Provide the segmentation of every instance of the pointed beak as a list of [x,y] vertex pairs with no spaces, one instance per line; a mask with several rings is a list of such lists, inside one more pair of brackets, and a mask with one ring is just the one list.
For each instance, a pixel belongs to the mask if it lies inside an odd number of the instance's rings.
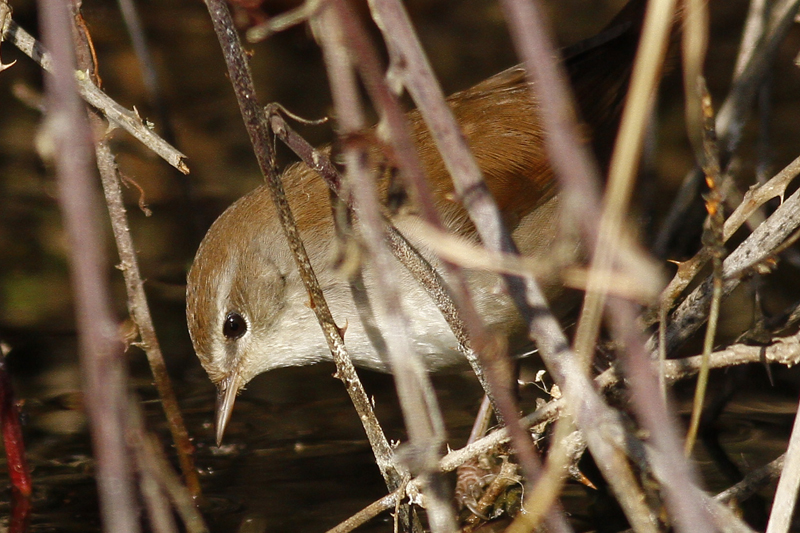
[[217,446],[220,446],[223,438],[226,427],[230,419],[237,394],[240,387],[239,373],[235,371],[218,384],[215,427],[216,429],[216,436]]

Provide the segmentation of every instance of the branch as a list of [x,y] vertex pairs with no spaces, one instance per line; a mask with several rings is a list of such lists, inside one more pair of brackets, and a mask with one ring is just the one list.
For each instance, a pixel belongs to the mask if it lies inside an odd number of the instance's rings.
[[[723,261],[723,284],[722,293],[725,297],[738,286],[743,278],[749,271],[763,266],[768,268],[772,258],[773,251],[800,226],[800,191],[796,191],[764,222]],[[705,323],[712,290],[712,280],[708,277],[703,283],[691,292],[672,314],[672,322],[668,325],[666,335],[666,349],[668,354],[680,346]],[[655,349],[657,341],[654,335],[648,341],[648,349]]]
[[127,397],[127,372],[116,320],[113,315],[105,267],[107,263],[103,251],[103,240],[99,225],[97,190],[93,187],[92,158],[90,144],[91,137],[84,109],[78,96],[73,73],[74,58],[68,14],[64,2],[40,1],[42,34],[55,51],[54,75],[45,79],[48,102],[48,111],[44,128],[52,153],[44,155],[54,157],[61,207],[70,251],[69,255],[79,334],[84,396],[92,434],[101,514],[105,528],[110,531],[139,532],[140,527],[132,473],[130,452],[125,441]]
[[[130,231],[114,155],[106,138],[98,138],[95,142],[95,155],[120,261],[118,268],[123,272],[128,299],[128,309],[137,327],[141,340],[139,346],[146,354],[177,452],[181,469],[189,491],[196,498],[201,498],[201,487],[193,459],[194,447],[189,437],[170,379],[153,323],[144,288],[134,244]],[[90,36],[85,26],[79,24],[79,30],[74,32],[79,68],[85,72],[95,72],[97,68],[93,54],[89,53],[91,49]],[[86,109],[92,131],[102,131],[105,125],[99,115]],[[81,17],[80,12],[76,12],[74,17]]]
[[[133,112],[120,105],[98,88],[88,77],[85,72],[73,71],[81,97],[87,102],[102,112],[110,122],[120,126],[178,170],[184,174],[189,174],[189,169],[185,162],[186,156],[173,147],[154,132],[142,119],[135,110]],[[35,39],[11,19],[3,29],[2,40],[10,42],[47,72],[52,73],[56,67],[50,53]]]
[[271,142],[263,110],[258,103],[248,62],[227,6],[223,0],[205,0],[219,41],[244,122],[260,168],[271,191],[283,230],[293,254],[313,308],[327,341],[337,368],[337,377],[343,381],[364,427],[380,470],[391,491],[401,485],[404,473],[393,460],[394,453],[381,429],[362,384],[358,378],[343,341],[341,332],[335,323],[312,268],[287,201],[282,183],[273,165]]

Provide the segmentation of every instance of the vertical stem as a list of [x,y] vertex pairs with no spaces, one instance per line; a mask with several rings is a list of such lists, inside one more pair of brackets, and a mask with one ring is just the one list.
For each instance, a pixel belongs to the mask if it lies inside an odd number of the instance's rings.
[[[176,449],[180,466],[188,489],[195,498],[201,497],[201,487],[193,459],[194,447],[191,442],[170,379],[151,316],[139,268],[136,251],[130,231],[118,176],[115,158],[106,139],[101,138],[95,141],[95,155],[120,261],[120,266],[126,285],[128,309],[138,329],[141,340],[141,347],[146,355]],[[83,72],[95,73],[94,54],[89,53],[92,47],[85,23],[79,23],[74,33],[78,68]],[[98,114],[88,112],[91,131],[102,131],[105,125]],[[80,12],[76,10],[75,17],[82,22]]]
[[48,113],[43,133],[55,162],[61,206],[70,249],[70,262],[78,328],[85,403],[89,417],[96,462],[96,470],[102,520],[105,531],[138,533],[140,529],[129,452],[125,441],[124,412],[127,400],[126,371],[117,324],[112,314],[106,274],[107,262],[103,252],[103,242],[99,224],[97,191],[92,185],[90,134],[83,106],[78,95],[74,75],[74,54],[71,42],[68,13],[64,2],[42,0],[39,4],[42,30],[47,46],[53,51],[54,75],[46,78]]
[[229,10],[224,0],[205,0],[216,33],[221,46],[231,82],[261,171],[271,191],[281,224],[316,315],[327,341],[337,368],[338,377],[343,380],[364,427],[379,468],[391,491],[397,488],[402,484],[403,472],[394,461],[394,453],[381,429],[365,391],[355,372],[344,344],[341,332],[335,323],[311,265],[284,192],[283,185],[274,168],[273,155],[265,114],[258,102],[249,67]]

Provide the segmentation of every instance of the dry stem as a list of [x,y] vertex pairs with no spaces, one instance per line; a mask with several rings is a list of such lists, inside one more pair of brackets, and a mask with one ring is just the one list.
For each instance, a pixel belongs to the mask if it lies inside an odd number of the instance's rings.
[[404,477],[402,469],[395,463],[393,452],[375,416],[368,398],[353,367],[343,341],[340,329],[336,326],[311,266],[288,204],[282,184],[273,164],[271,142],[263,110],[258,104],[248,63],[226,4],[221,0],[205,0],[220,43],[243,119],[261,170],[270,188],[286,236],[307,290],[314,310],[327,341],[337,368],[337,375],[344,383],[364,427],[380,470],[391,491],[400,486]]

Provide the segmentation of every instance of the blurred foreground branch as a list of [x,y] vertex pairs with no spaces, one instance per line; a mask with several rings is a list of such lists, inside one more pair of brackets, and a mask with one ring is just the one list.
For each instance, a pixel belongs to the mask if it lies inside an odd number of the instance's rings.
[[45,42],[54,50],[53,75],[45,78],[48,102],[48,112],[42,133],[47,152],[43,156],[54,161],[59,185],[59,197],[70,248],[70,258],[80,344],[81,365],[84,373],[84,397],[92,433],[102,520],[106,530],[136,533],[140,528],[135,495],[131,453],[125,442],[127,411],[127,372],[116,320],[113,316],[105,268],[107,264],[101,237],[98,196],[93,180],[90,130],[73,76],[75,62],[67,8],[63,2],[42,1],[39,5]]
[[394,454],[375,416],[370,402],[356,373],[344,344],[341,330],[336,326],[312,268],[287,201],[281,180],[275,169],[266,119],[257,99],[248,63],[232,21],[230,12],[223,0],[205,0],[224,56],[243,119],[262,173],[268,183],[281,223],[315,312],[337,367],[337,377],[343,381],[363,424],[381,472],[390,490],[400,487],[406,474],[394,459]]
[[[196,498],[201,498],[201,488],[193,457],[194,449],[184,422],[160,346],[151,315],[139,267],[138,260],[125,209],[116,161],[106,136],[95,139],[95,155],[120,261],[119,267],[125,280],[129,312],[136,325],[141,340],[139,346],[145,352],[178,455],[181,470],[190,493]],[[96,72],[98,66],[93,63],[91,38],[85,24],[79,23],[74,26],[74,31],[79,68],[88,75]],[[89,111],[88,116],[91,129],[96,132],[102,131],[106,125],[97,114]],[[82,21],[80,11],[73,13],[76,20]]]

